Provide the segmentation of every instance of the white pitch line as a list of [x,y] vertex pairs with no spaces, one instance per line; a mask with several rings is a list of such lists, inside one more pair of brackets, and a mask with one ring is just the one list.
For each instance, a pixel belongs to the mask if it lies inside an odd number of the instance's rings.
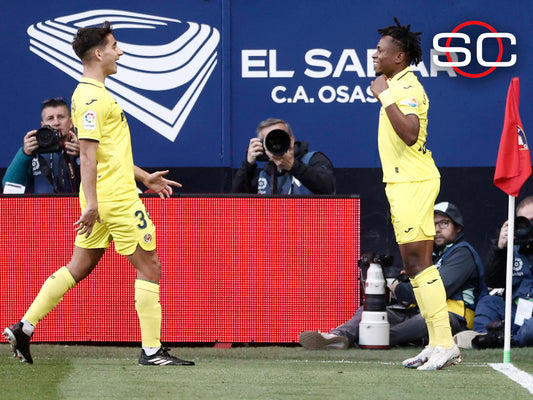
[[510,363],[489,363],[488,365],[494,369],[504,374],[509,378],[519,384],[533,394],[533,376],[517,368]]

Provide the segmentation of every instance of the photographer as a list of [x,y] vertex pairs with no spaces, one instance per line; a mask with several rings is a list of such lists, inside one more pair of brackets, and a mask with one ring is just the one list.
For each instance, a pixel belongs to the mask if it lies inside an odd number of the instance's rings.
[[78,193],[80,178],[79,171],[79,142],[74,131],[69,108],[63,98],[51,98],[42,102],[41,115],[41,127],[50,129],[29,131],[24,137],[23,147],[20,148],[6,171],[3,181],[3,187],[4,193]]
[[[515,234],[515,243],[513,251],[512,308],[511,325],[512,344],[516,346],[533,346],[533,320],[530,309],[524,316],[523,324],[516,324],[515,316],[522,300],[530,300],[533,296],[533,231],[531,227],[522,231],[519,235]],[[503,347],[504,335],[505,302],[504,297],[494,295],[484,297],[477,306],[474,324],[474,330],[479,333],[487,333],[486,335],[477,337],[473,341],[475,347],[485,348],[490,347]],[[508,221],[506,221],[501,228],[498,239],[493,240],[491,248],[487,256],[485,283],[491,288],[506,288],[506,263],[508,228]],[[518,205],[516,211],[517,219],[522,218],[525,223],[533,221],[533,195],[523,199]]]
[[[487,292],[483,280],[483,267],[479,255],[464,238],[464,224],[462,215],[456,206],[447,202],[442,202],[435,205],[434,210],[435,235],[433,257],[435,265],[441,274],[446,293],[452,334],[472,328],[476,302]],[[398,304],[387,306],[387,314],[390,327],[390,346],[411,344],[426,345],[425,349],[430,350],[426,322],[415,303],[415,298],[411,284],[404,272],[389,287]],[[359,337],[359,327],[364,307],[360,307],[350,320],[327,333],[308,331],[300,333],[300,344],[309,349],[347,348],[352,344],[357,345]],[[413,366],[425,364],[427,358],[414,359]]]
[[[257,128],[257,137],[250,140],[246,158],[234,176],[232,187],[232,193],[285,194],[334,194],[336,182],[332,164],[328,158],[321,152],[308,152],[308,143],[296,141],[289,124],[282,120],[272,118],[261,122]],[[257,161],[266,161],[262,170],[258,170]]]

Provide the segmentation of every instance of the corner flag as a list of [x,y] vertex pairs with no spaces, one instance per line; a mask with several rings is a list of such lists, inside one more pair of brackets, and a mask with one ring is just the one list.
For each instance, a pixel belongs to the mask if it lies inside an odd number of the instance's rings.
[[[508,195],[508,232],[514,232],[515,212],[515,200],[525,182],[532,173],[532,169],[529,149],[519,114],[519,77],[514,77],[510,84],[507,97],[503,131],[501,137],[494,178],[494,184]],[[514,235],[508,234],[507,241],[506,274],[504,341],[503,363],[510,363],[511,359],[512,289],[514,246]]]
[[522,186],[531,174],[532,170],[529,148],[519,113],[519,77],[514,77],[510,84],[507,97],[504,124],[500,144],[494,177],[494,184],[499,188],[510,196],[517,197]]

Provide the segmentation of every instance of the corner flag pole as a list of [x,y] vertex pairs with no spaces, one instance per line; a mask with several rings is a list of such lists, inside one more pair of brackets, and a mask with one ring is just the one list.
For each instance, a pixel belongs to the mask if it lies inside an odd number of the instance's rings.
[[512,277],[514,253],[514,239],[515,209],[515,197],[509,194],[508,199],[508,229],[507,246],[506,269],[505,307],[504,339],[503,363],[511,363],[511,323],[512,325],[511,317],[512,313],[511,309],[512,301]]

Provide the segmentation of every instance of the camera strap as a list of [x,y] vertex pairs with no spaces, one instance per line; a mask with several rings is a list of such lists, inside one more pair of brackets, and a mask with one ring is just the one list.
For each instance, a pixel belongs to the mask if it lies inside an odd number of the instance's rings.
[[[53,162],[54,162],[53,157],[56,153],[50,153],[50,161],[46,160],[46,158],[41,155],[38,156],[39,165],[43,175],[53,188],[54,193],[71,191],[74,192],[78,191],[77,184],[77,177],[73,162],[70,156],[64,152],[60,156],[59,162],[57,166],[58,169],[57,174],[57,183],[54,179]],[[70,189],[66,187],[63,171],[64,169],[66,170],[69,182],[70,182]]]
[[76,171],[73,164],[72,159],[66,152],[63,152],[62,154],[65,164],[67,172],[67,173],[70,183],[71,190],[74,192],[78,191]]
[[277,168],[273,168],[272,175],[272,194],[278,194],[278,172]]
[[39,165],[42,172],[45,177],[52,187],[54,192],[58,192],[54,184],[53,173],[52,168],[50,164],[51,164],[52,160],[51,159],[49,163],[41,154],[39,154],[38,159]]

